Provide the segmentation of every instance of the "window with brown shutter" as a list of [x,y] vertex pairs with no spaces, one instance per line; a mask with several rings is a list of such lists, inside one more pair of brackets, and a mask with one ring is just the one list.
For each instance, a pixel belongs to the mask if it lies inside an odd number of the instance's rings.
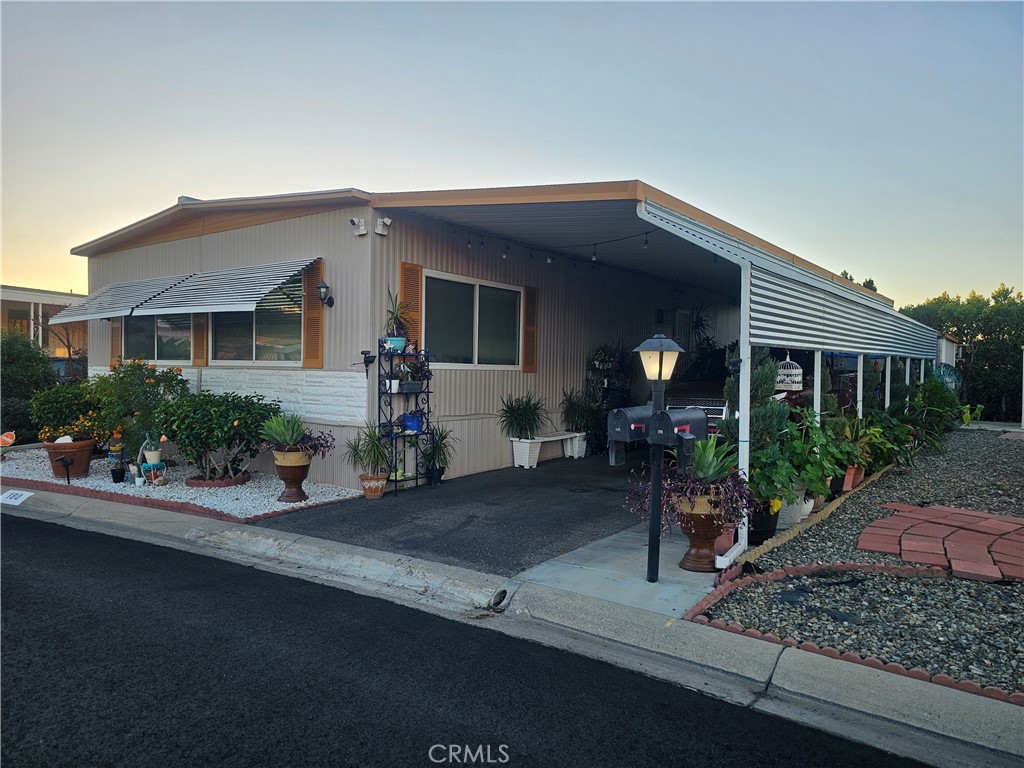
[[320,258],[304,269],[303,278],[303,297],[302,320],[303,325],[302,340],[302,368],[323,368],[323,305],[320,301],[315,287],[323,278],[323,262]]
[[193,313],[191,317],[192,327],[192,366],[208,366],[208,315],[205,313]]
[[121,317],[112,317],[110,320],[110,365],[114,367],[122,356],[122,327],[123,323]]

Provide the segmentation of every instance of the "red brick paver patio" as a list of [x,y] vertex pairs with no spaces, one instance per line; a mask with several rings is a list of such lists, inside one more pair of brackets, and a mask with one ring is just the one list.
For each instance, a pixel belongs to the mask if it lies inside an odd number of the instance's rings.
[[1004,579],[1024,579],[1024,519],[944,506],[919,507],[900,503],[888,503],[881,508],[895,510],[896,514],[872,523],[865,528],[858,541],[858,549],[899,555],[907,562],[935,565],[951,569],[954,576],[983,581],[994,581]]

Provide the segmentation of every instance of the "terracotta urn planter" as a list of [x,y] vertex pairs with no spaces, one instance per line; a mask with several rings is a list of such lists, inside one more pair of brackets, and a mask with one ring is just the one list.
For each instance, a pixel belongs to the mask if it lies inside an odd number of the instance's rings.
[[302,488],[302,484],[308,475],[312,459],[311,455],[294,446],[289,446],[283,451],[273,451],[277,475],[285,484],[285,491],[278,497],[278,501],[289,503],[294,503],[307,500],[308,496]]
[[695,506],[691,511],[689,502],[685,497],[677,501],[677,510],[680,514],[681,528],[688,538],[689,547],[680,562],[679,567],[686,570],[697,572],[715,572],[719,570],[715,564],[715,541],[723,532],[724,524],[721,516],[714,513],[711,496],[697,496],[695,500]]
[[79,478],[88,476],[93,452],[97,443],[96,439],[87,439],[70,442],[44,442],[43,445],[48,454],[52,471],[54,477],[63,480],[69,478]]

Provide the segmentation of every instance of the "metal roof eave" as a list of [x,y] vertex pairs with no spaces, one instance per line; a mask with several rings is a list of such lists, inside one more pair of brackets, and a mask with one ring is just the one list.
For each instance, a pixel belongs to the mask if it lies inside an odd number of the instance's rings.
[[270,196],[200,200],[180,197],[178,203],[159,212],[71,249],[70,254],[87,257],[126,241],[176,223],[198,212],[209,211],[238,210],[268,208],[287,208],[302,205],[326,205],[335,204],[339,206],[369,204],[371,197],[369,193],[353,188],[327,191],[283,194]]

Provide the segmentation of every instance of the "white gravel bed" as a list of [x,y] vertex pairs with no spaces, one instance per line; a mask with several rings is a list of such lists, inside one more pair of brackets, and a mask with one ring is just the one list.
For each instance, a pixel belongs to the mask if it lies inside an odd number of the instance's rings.
[[[919,578],[852,572],[799,576],[741,587],[707,610],[704,615],[798,640],[895,663],[1011,691],[1024,691],[1024,581],[987,583],[960,579]],[[947,437],[947,453],[924,452],[911,469],[891,469],[871,486],[849,496],[830,517],[754,561],[757,570],[770,571],[789,565],[846,562],[903,564],[901,557],[855,549],[859,535],[870,522],[895,514],[880,507],[889,501],[924,506],[932,504],[969,508],[1009,516],[1024,516],[1024,441],[1000,439],[996,432],[958,430]]]
[[[246,519],[284,510],[290,511],[323,503],[361,496],[360,492],[332,485],[305,481],[302,486],[309,498],[304,502],[289,504],[277,501],[284,488],[283,482],[274,474],[253,471],[251,480],[243,485],[220,488],[191,488],[184,484],[185,478],[196,475],[196,470],[183,462],[167,467],[166,474],[169,482],[164,486],[145,485],[137,487],[130,482],[117,484],[112,482],[109,464],[103,457],[92,461],[89,475],[84,478],[72,478],[71,485],[75,487],[108,492],[124,497],[126,504],[141,499],[157,499],[165,501],[190,503],[225,513],[239,519]],[[0,465],[0,477],[42,481],[65,485],[67,481],[54,478],[45,449],[8,451]]]

